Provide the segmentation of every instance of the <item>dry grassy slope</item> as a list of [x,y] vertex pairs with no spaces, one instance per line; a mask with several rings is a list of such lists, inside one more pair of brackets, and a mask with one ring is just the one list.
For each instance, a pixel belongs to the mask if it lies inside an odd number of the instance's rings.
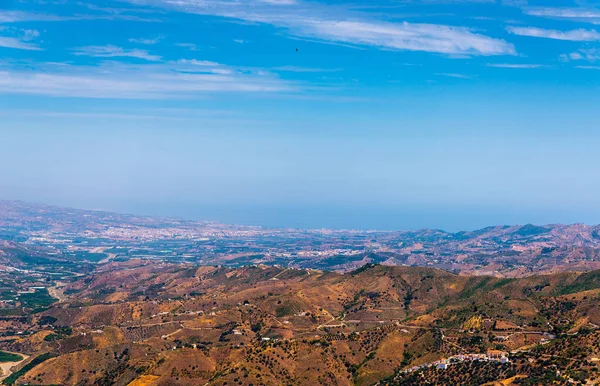
[[[114,345],[108,348],[77,351],[52,358],[35,367],[19,380],[19,384],[40,384],[73,385],[81,383],[93,384],[95,382],[102,384],[102,380],[109,377],[113,378],[112,384],[127,384],[136,377],[135,368],[142,365],[147,353],[151,352],[147,347],[139,345]],[[128,368],[125,364],[133,366]]]
[[[262,266],[236,269],[177,265],[149,264],[125,270],[114,265],[112,270],[79,280],[70,286],[72,300],[33,317],[54,316],[57,324],[74,327],[74,336],[50,344],[32,336],[21,338],[22,346],[38,350],[54,350],[63,354],[34,368],[19,382],[35,384],[148,384],[240,384],[351,384],[368,385],[392,374],[399,366],[418,365],[455,353],[456,348],[431,327],[461,328],[473,317],[501,320],[519,325],[545,326],[548,321],[557,326],[565,317],[574,322],[564,328],[583,327],[591,323],[600,323],[598,292],[598,273],[537,276],[520,279],[501,279],[489,277],[465,277],[430,268],[368,266],[348,274],[296,270]],[[291,339],[275,346],[262,343],[251,329],[256,328],[261,335]],[[399,320],[425,329],[377,329],[393,321]],[[356,330],[362,330],[358,339],[326,340],[329,334],[345,336]],[[113,300],[116,291],[127,296]],[[232,323],[240,334],[233,334]],[[483,328],[479,321],[473,328]]]
[[[346,319],[401,319],[430,313],[448,319],[447,313],[468,308],[470,312],[482,311],[491,316],[506,314],[517,323],[528,323],[540,315],[536,298],[600,286],[596,273],[580,274],[572,273],[530,277],[519,279],[501,279],[489,277],[465,277],[434,269],[415,267],[397,267],[375,266],[362,269],[346,275],[281,269],[274,267],[252,267],[237,269],[206,267],[198,268],[153,266],[149,265],[135,270],[105,272],[85,281],[88,286],[76,296],[82,300],[109,301],[113,290],[130,293],[129,302],[81,308],[83,311],[69,310],[68,318],[75,323],[108,325],[128,320],[140,320],[159,313],[172,311],[182,305],[177,303],[155,304],[143,300],[148,296],[153,299],[165,299],[189,295],[211,293],[219,307],[231,306],[250,300],[268,313],[284,316],[305,311],[332,317],[346,313]],[[81,283],[75,283],[72,288],[85,288]],[[276,302],[267,298],[278,298]]]
[[548,344],[534,347],[529,351],[516,354],[511,357],[511,363],[501,365],[491,362],[467,362],[451,365],[446,371],[439,371],[434,368],[428,368],[422,371],[404,374],[399,374],[393,379],[380,383],[387,386],[414,386],[427,384],[436,385],[461,385],[465,384],[498,385],[568,385],[573,384],[586,385],[596,385],[600,380],[600,371],[597,364],[600,353],[600,330],[592,332],[581,332],[576,335],[565,335]]

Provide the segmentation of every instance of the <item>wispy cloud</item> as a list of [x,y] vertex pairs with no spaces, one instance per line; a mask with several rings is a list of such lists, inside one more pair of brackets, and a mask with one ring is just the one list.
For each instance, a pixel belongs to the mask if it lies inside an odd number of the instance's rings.
[[40,35],[39,31],[31,29],[21,30],[22,34],[22,39],[27,41],[35,39],[39,37]]
[[403,22],[390,22],[374,19],[369,13],[353,12],[338,7],[307,3],[284,1],[266,1],[250,0],[246,1],[226,0],[128,0],[136,4],[156,6],[197,14],[217,16],[251,22],[268,24],[287,29],[292,35],[360,46],[371,46],[387,49],[422,51],[454,55],[515,55],[514,46],[506,41],[490,37],[474,32],[468,28],[433,24],[423,24]]
[[114,119],[121,120],[125,119],[138,120],[150,120],[163,119],[176,120],[179,118],[174,116],[152,115],[133,114],[113,113],[108,113],[86,112],[82,113],[78,112],[62,112],[37,110],[34,109],[30,110],[0,110],[0,115],[9,116],[44,117],[53,118],[51,117],[60,118],[77,118],[100,119]]
[[463,79],[475,79],[471,76],[457,73],[436,73],[435,75],[447,77]]
[[18,38],[10,37],[4,37],[0,36],[0,47],[17,49],[28,50],[42,50],[39,46],[22,40]]
[[161,19],[142,17],[135,14],[116,13],[112,12],[106,13],[102,12],[65,15],[55,15],[36,12],[10,11],[0,10],[0,23],[11,23],[34,22],[55,22],[81,20],[123,20],[143,22],[157,22]]
[[148,45],[152,45],[156,44],[161,41],[164,37],[157,37],[153,38],[132,38],[128,39],[129,42],[134,43]]
[[596,70],[600,70],[600,66],[575,66],[576,68],[581,69]]
[[559,40],[576,41],[600,41],[600,33],[594,30],[579,29],[566,31],[562,31],[549,29],[544,29],[532,27],[517,27],[511,26],[507,27],[507,31],[516,35],[534,37]]
[[234,70],[221,65],[218,63],[210,61],[193,59],[181,59],[173,63],[188,66],[188,72],[205,73],[219,74],[224,75],[228,75],[234,73]]
[[175,45],[180,47],[185,48],[191,51],[198,51],[198,48],[196,44],[190,43],[176,43]]
[[295,66],[279,66],[281,67],[276,67],[272,68],[272,70],[281,72],[285,72],[308,73],[313,73],[334,72],[341,71],[341,69],[337,68],[330,69],[318,68],[301,67]]
[[356,44],[369,45],[386,48],[392,48],[402,50],[423,51],[447,54],[486,55],[492,55],[515,54],[514,46],[504,41],[473,33],[464,27],[451,27],[442,25],[401,23],[349,21],[328,21],[322,20],[302,26],[306,34],[311,34],[319,38]]
[[520,64],[500,63],[489,63],[485,65],[488,67],[502,68],[519,69],[534,69],[547,68],[551,68],[550,66],[541,64]]
[[59,16],[36,13],[17,11],[12,11],[0,10],[0,23],[16,23],[21,22],[44,21],[59,21],[67,19]]
[[67,110],[59,111],[55,110],[35,109],[0,109],[0,116],[25,116],[29,117],[36,116],[40,117],[101,119],[134,120],[202,120],[212,119],[220,121],[224,119],[233,118],[238,120],[251,118],[253,122],[258,122],[259,114],[253,114],[249,112],[241,112],[237,110],[193,109],[177,108],[139,108],[133,113],[127,109],[98,109],[70,111],[67,105]]
[[567,54],[560,55],[561,60],[566,61],[572,60],[576,61],[581,60],[592,62],[600,61],[600,49],[596,48],[592,48],[588,49],[581,49],[577,51]]
[[25,50],[42,50],[38,45],[31,42],[40,36],[39,31],[32,29],[20,29],[12,27],[8,27],[0,26],[0,47]]
[[596,24],[600,24],[600,10],[592,8],[591,9],[579,8],[553,7],[528,7],[523,10],[525,14],[535,16],[559,19],[565,19]]
[[86,46],[77,48],[72,51],[75,55],[107,58],[114,57],[131,57],[151,61],[159,61],[163,58],[159,56],[150,54],[147,50],[133,49],[124,49],[124,48],[111,45],[107,45],[103,46]]
[[65,97],[124,99],[178,99],[195,97],[201,94],[228,93],[291,93],[299,91],[296,84],[282,80],[268,72],[260,71],[239,71],[220,64],[213,68],[207,66],[198,72],[196,66],[176,63],[159,64],[131,65],[109,62],[98,66],[83,66],[43,64],[33,69],[0,68],[0,92],[6,94],[28,94]]
[[215,62],[203,60],[191,59],[181,59],[176,62],[176,63],[185,65],[200,66],[219,66],[219,64]]

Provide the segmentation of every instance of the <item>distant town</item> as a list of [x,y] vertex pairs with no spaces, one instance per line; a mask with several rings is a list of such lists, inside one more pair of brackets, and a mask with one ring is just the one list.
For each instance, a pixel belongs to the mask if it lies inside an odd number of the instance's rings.
[[30,253],[54,257],[59,261],[94,264],[107,261],[134,258],[175,262],[192,262],[211,265],[239,266],[251,264],[266,264],[294,268],[305,268],[348,271],[369,263],[393,265],[436,267],[458,273],[504,277],[521,277],[539,273],[549,273],[561,270],[587,271],[600,268],[600,227],[580,224],[539,226],[535,225],[495,226],[469,232],[450,233],[439,230],[399,231],[318,230],[279,229],[139,216],[29,204],[21,202],[0,201],[0,245],[7,257],[0,256],[0,266],[5,269],[26,267],[18,264],[11,264],[10,250],[17,254],[20,249],[28,249]]
[[494,226],[475,231],[451,233],[438,230],[386,231],[278,229],[129,215],[4,201],[0,205],[0,381],[7,385],[88,384],[233,384],[419,385],[429,384],[543,384],[547,382],[567,384],[600,379],[600,331],[598,262],[599,227],[583,225],[532,225]]

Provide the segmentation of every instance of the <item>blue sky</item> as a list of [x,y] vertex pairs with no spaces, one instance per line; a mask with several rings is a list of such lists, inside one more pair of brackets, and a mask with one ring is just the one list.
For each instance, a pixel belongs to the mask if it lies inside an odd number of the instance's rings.
[[0,11],[0,197],[85,207],[277,226],[380,228],[442,227],[448,229],[469,229],[496,223],[600,222],[600,180],[596,177],[600,159],[600,3],[583,1],[458,0],[386,1],[215,0],[3,0]]

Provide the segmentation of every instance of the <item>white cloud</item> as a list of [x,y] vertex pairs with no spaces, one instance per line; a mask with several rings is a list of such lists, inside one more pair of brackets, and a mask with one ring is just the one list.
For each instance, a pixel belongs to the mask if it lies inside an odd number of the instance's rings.
[[0,32],[3,34],[0,37],[0,47],[27,50],[42,50],[39,46],[31,42],[39,37],[40,33],[36,30],[30,29],[20,29],[12,27],[8,27],[0,26]]
[[465,74],[451,73],[437,73],[434,75],[449,77],[463,79],[474,79],[472,76],[464,75]]
[[233,73],[232,70],[226,69],[214,68],[210,70],[212,73],[217,74],[228,75]]
[[535,37],[559,40],[576,41],[600,41],[600,33],[594,30],[578,29],[574,30],[564,31],[537,28],[533,27],[514,27],[507,27],[507,31],[513,34],[517,35]]
[[583,60],[587,61],[592,62],[600,61],[600,49],[596,48],[592,48],[588,49],[581,49],[577,51],[567,54],[563,54],[560,58],[564,61],[573,60],[577,61],[578,60]]
[[600,66],[575,66],[576,68],[583,69],[596,70],[600,70]]
[[369,13],[351,12],[338,6],[328,6],[315,3],[294,3],[287,1],[267,2],[255,0],[240,1],[236,0],[127,0],[133,3],[143,5],[152,5],[196,14],[209,15],[267,24],[288,29],[292,35],[360,46],[373,46],[385,49],[423,51],[453,55],[514,55],[515,51],[513,45],[503,40],[489,37],[475,32],[467,28],[432,24],[420,24],[403,22],[397,23],[373,19]]
[[274,67],[273,70],[276,71],[285,72],[308,73],[334,72],[341,71],[341,69],[337,68],[329,69],[317,68],[313,68],[293,66],[282,66],[278,67]]
[[[135,15],[127,14],[109,13],[82,14],[74,16],[54,15],[41,13],[17,11],[8,11],[0,10],[0,23],[38,22],[54,22],[74,20],[124,20],[150,22],[159,22],[159,19],[145,18]],[[140,12],[140,10],[136,10],[136,12]]]
[[509,43],[473,33],[466,28],[427,24],[395,23],[380,22],[376,23],[352,21],[333,21],[319,20],[303,26],[304,32],[323,39],[355,44],[360,44],[404,50],[433,52],[446,54],[491,55],[514,54],[514,47]]
[[163,58],[159,56],[150,54],[145,50],[135,49],[126,49],[111,45],[107,45],[103,46],[86,46],[77,48],[73,50],[73,54],[81,56],[102,57],[108,58],[111,57],[130,57],[137,58],[149,61],[159,61]]
[[550,68],[549,66],[540,64],[519,64],[499,63],[490,63],[485,65],[488,67],[502,68],[521,69],[533,69],[546,68]]
[[26,41],[34,40],[35,39],[39,37],[40,35],[39,31],[35,30],[28,29],[22,31],[23,36],[22,39]]
[[176,43],[175,45],[180,47],[185,48],[191,51],[198,51],[198,49],[196,45],[192,43]]
[[0,36],[0,47],[17,49],[28,50],[41,50],[41,48],[36,45],[22,40],[17,38],[11,37],[6,37]]
[[202,60],[190,59],[181,59],[177,61],[177,63],[186,65],[201,66],[218,66],[219,64],[215,62]]
[[0,23],[30,22],[35,21],[57,21],[64,20],[64,18],[58,16],[42,14],[25,12],[17,11],[6,11],[0,10]]
[[154,38],[132,38],[128,39],[129,42],[134,43],[142,44],[147,45],[152,45],[157,44],[161,39],[162,41],[162,37],[158,37]]
[[555,7],[530,7],[524,9],[524,13],[530,15],[550,18],[565,19],[596,24],[600,24],[600,10],[594,9],[575,8]]
[[194,97],[208,93],[277,93],[298,91],[296,84],[284,81],[268,73],[258,71],[245,73],[220,65],[216,68],[206,67],[208,71],[196,72],[193,66],[173,63],[163,64],[127,65],[120,63],[105,63],[99,66],[90,66],[54,65],[46,63],[38,68],[25,70],[10,68],[0,69],[0,92],[6,94],[32,94],[49,96],[120,99],[178,99]]

